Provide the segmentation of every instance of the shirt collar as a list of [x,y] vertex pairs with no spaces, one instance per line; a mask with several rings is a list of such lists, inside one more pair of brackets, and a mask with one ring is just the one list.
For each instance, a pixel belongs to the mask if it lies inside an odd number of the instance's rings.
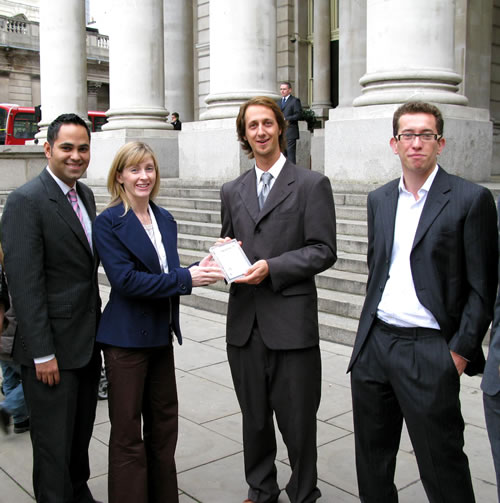
[[[422,186],[419,190],[418,193],[420,196],[424,193],[428,193],[433,182],[436,176],[438,169],[439,165],[436,165],[434,169]],[[399,193],[403,192],[405,193],[409,193],[404,184],[403,175],[403,173],[400,178],[399,185]]]
[[[266,172],[270,173],[272,175],[273,179],[276,179],[279,175],[286,161],[286,159],[282,152],[280,156],[273,166]],[[259,168],[255,164],[255,170],[257,179],[257,183],[260,183],[262,174],[265,172]]]
[[67,195],[69,191],[73,188],[76,190],[76,183],[74,187],[67,186],[68,185],[57,177],[51,170],[49,166],[46,167],[46,168],[48,172],[52,177],[63,192],[66,196]]

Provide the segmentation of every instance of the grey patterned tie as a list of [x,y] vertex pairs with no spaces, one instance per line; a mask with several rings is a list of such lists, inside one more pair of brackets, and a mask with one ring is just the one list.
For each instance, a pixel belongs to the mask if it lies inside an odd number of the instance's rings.
[[261,191],[258,197],[259,207],[261,209],[262,209],[269,193],[270,189],[270,184],[273,177],[271,173],[266,172],[261,175],[261,180],[263,184]]

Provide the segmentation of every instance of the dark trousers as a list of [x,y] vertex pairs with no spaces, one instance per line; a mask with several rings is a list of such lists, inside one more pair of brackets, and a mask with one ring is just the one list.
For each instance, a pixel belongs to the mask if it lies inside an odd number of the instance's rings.
[[287,146],[286,150],[284,154],[288,160],[289,160],[293,163],[296,164],[296,144],[297,138],[292,138],[294,139],[287,139]]
[[30,432],[33,449],[33,485],[37,503],[89,503],[94,501],[87,484],[90,474],[88,450],[94,424],[97,399],[97,389],[100,373],[101,361],[99,352],[95,351],[91,362],[83,368],[72,370],[60,370],[60,383],[51,387],[37,380],[35,368],[25,366],[21,367],[24,391],[30,419]]
[[447,344],[439,331],[427,329],[399,329],[376,321],[362,350],[351,371],[356,461],[360,499],[363,503],[395,503],[399,500],[393,478],[404,416],[415,453],[422,482],[430,503],[471,503],[475,502],[467,457],[463,451],[464,439],[464,424],[460,409],[459,394],[460,381]]
[[498,502],[500,503],[500,392],[495,395],[489,395],[483,392],[483,399],[486,424],[491,447],[495,469],[497,484]]
[[[178,494],[176,468],[174,458],[178,433],[178,408],[173,351],[172,346],[156,348],[122,348],[107,346],[104,349],[106,371],[108,379],[108,401],[111,430],[109,448],[109,468],[108,483],[109,503],[133,502],[138,503],[178,503]],[[141,433],[141,416],[144,430]]]
[[242,412],[245,473],[249,487],[248,498],[257,503],[271,503],[277,501],[280,491],[276,479],[277,471],[275,466],[276,446],[273,411],[287,448],[292,472],[286,491],[292,503],[314,503],[321,495],[317,485],[316,414],[320,403],[321,391],[321,360],[319,347],[296,350],[270,350],[264,344],[256,325],[250,339],[244,347],[227,346],[228,358],[237,396]]

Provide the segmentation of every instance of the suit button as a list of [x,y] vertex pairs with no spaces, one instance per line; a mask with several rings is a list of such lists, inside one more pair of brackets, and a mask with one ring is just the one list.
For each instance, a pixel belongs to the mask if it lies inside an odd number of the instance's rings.
[[147,331],[146,330],[142,330],[141,333],[142,335],[146,336],[147,335]]
[[376,312],[375,314],[375,312],[371,312],[370,315],[372,318],[375,317]]
[[259,227],[258,226],[255,230],[256,235],[257,234],[261,232],[261,228]]
[[381,284],[381,286],[379,286],[379,290],[382,291],[384,290],[384,288]]
[[187,291],[187,289],[186,285],[182,284],[181,286],[180,284],[180,288],[181,292],[183,292]]

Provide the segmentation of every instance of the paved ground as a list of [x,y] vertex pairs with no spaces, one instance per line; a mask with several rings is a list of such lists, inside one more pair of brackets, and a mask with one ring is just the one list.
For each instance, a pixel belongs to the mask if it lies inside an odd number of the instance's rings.
[[[182,320],[184,345],[176,348],[176,362],[180,409],[180,432],[176,457],[177,461],[181,503],[239,503],[245,499],[247,490],[243,475],[241,432],[241,418],[226,359],[224,336],[224,317],[182,307]],[[348,503],[358,501],[354,457],[353,429],[349,378],[345,373],[351,348],[333,343],[322,343],[323,373],[323,395],[318,417],[319,486],[325,503]],[[478,503],[496,503],[495,476],[484,421],[479,378],[463,377],[461,399],[466,423],[465,448],[469,458]],[[0,436],[0,503],[33,503],[31,480],[31,447],[28,434],[14,435]],[[107,446],[109,434],[109,423],[106,402],[100,402],[90,451],[92,475],[90,485],[97,500],[106,501],[107,467]],[[401,503],[415,503],[427,501],[419,480],[415,459],[407,433],[404,432],[398,457],[396,480]],[[277,462],[280,484],[283,488],[289,475],[286,450],[280,442]],[[289,501],[284,491],[278,502],[285,503]]]

